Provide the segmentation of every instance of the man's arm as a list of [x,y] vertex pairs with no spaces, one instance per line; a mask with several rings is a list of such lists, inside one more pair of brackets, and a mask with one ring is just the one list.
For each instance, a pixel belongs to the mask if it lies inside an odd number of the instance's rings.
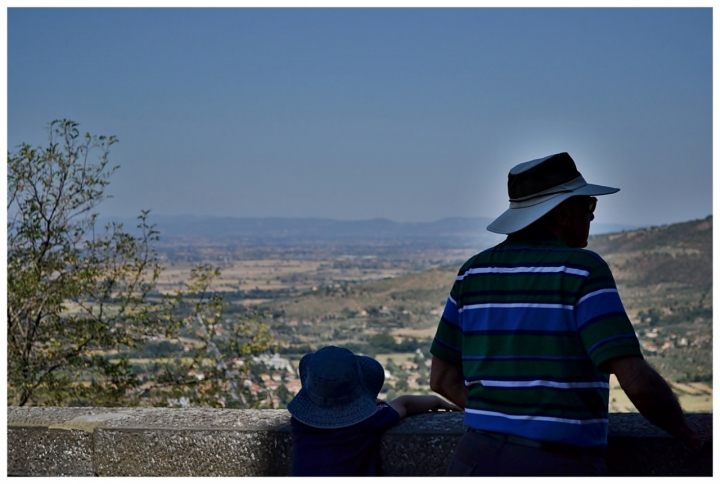
[[[667,383],[641,356],[628,356],[611,359],[607,363],[610,369],[616,376],[622,388],[641,414],[647,418],[650,422],[674,436],[691,448],[699,448],[702,444],[702,438],[696,426],[686,418],[676,397]],[[712,439],[712,426],[703,422],[699,422],[705,433],[705,443],[710,443]]]
[[432,361],[430,379],[430,386],[432,390],[448,399],[460,408],[464,410],[468,394],[468,390],[464,382],[464,377],[461,365],[455,365],[448,362],[437,357],[433,356]]

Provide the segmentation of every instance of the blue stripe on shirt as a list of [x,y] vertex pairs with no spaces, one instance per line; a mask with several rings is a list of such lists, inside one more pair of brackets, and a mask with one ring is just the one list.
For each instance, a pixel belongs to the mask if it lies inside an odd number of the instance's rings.
[[636,339],[636,335],[633,333],[629,333],[631,334],[618,335],[601,340],[594,344],[588,351],[589,355],[594,351],[600,346],[608,342],[613,341],[620,339]]
[[565,332],[575,330],[575,323],[572,306],[538,304],[534,305],[525,305],[520,303],[515,305],[486,305],[466,306],[462,308],[460,320],[462,328],[465,333],[481,331],[541,331],[545,334],[551,332]]
[[446,303],[442,316],[443,319],[451,325],[459,327],[458,316],[458,310],[456,302],[449,296]]
[[602,317],[610,313],[625,313],[622,303],[617,290],[613,289],[604,289],[587,295],[581,298],[576,306],[576,319],[578,329],[589,323],[591,319],[596,319]]
[[607,419],[576,420],[572,419],[559,419],[551,417],[505,414],[465,408],[465,423],[470,427],[478,429],[516,435],[531,439],[537,439],[537,435],[542,435],[544,440],[565,443],[582,447],[606,447],[607,439],[608,423]]

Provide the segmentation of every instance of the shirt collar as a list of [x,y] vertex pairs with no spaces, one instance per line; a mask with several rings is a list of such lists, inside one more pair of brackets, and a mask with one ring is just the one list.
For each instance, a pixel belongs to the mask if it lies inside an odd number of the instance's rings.
[[530,246],[536,247],[540,246],[564,248],[568,248],[567,244],[558,236],[555,234],[549,233],[543,234],[539,236],[535,234],[524,234],[521,232],[509,234],[506,239],[499,245],[507,247]]

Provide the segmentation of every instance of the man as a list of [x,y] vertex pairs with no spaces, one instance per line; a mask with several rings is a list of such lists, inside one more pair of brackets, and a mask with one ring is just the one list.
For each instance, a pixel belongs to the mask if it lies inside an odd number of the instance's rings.
[[629,398],[649,421],[672,434],[694,449],[699,449],[711,441],[710,425],[686,419],[668,384],[644,360],[633,328],[625,312],[609,267],[597,254],[584,249],[598,196],[615,193],[620,189],[586,183],[567,152],[519,164],[508,173],[510,208],[488,226],[490,231],[509,235],[504,242],[471,258],[460,268],[432,344],[431,388],[465,410],[465,424],[470,428],[459,442],[448,469],[448,475],[609,475],[603,453],[607,446],[609,374],[613,372]]

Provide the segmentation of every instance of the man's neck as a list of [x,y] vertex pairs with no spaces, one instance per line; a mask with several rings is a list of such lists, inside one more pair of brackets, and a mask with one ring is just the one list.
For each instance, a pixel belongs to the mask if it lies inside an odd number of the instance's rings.
[[552,240],[558,240],[562,241],[564,240],[559,230],[551,230],[553,228],[542,225],[538,226],[532,225],[517,232],[508,235],[508,241],[529,241]]

